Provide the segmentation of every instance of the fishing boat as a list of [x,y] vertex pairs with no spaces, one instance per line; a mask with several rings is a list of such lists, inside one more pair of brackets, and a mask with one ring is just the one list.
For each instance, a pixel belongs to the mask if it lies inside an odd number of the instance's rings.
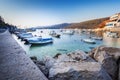
[[48,37],[49,38],[45,37],[47,38],[37,37],[33,37],[31,38],[26,38],[25,41],[30,44],[43,44],[52,43],[53,41],[53,39]]
[[82,39],[82,41],[87,43],[94,44],[96,43],[95,40],[91,39]]
[[101,37],[91,37],[92,39],[97,40],[103,40],[103,38]]

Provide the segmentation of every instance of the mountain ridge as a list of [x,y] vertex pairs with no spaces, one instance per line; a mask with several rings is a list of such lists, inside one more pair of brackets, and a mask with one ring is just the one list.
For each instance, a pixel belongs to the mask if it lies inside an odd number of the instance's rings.
[[109,17],[104,17],[106,18],[102,18],[94,19],[90,20],[77,23],[73,23],[72,25],[66,27],[66,29],[76,29],[74,28],[81,29],[90,29],[103,28],[108,20],[109,20]]
[[[106,18],[101,18],[89,20],[77,23],[65,23],[57,24],[49,26],[43,26],[33,27],[31,28],[40,29],[77,29],[75,28],[80,29],[90,29],[103,28],[108,20],[109,20],[109,17],[104,17]],[[30,29],[30,28],[29,27],[29,29]]]

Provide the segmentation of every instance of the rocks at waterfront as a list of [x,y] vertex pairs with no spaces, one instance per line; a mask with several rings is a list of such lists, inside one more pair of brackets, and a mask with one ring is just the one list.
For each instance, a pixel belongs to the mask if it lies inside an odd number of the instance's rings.
[[118,71],[119,77],[118,75],[119,79],[117,80],[120,80],[120,59],[118,63],[119,65],[119,73]]
[[50,68],[49,73],[49,79],[52,80],[112,80],[110,77],[104,70],[99,63],[95,62],[59,62],[61,63],[56,63],[53,65],[54,66]]
[[48,77],[49,71],[49,70],[46,66],[45,68],[45,63],[43,61],[33,60],[33,61],[44,74],[47,78]]
[[119,75],[118,74],[119,69],[118,68],[119,66],[118,61],[120,57],[120,49],[116,48],[108,47],[101,46],[99,47],[98,47],[94,49],[89,53],[92,58],[93,58],[103,66],[103,67],[112,78],[113,80],[117,80]]
[[37,60],[37,57],[36,56],[32,56],[31,58],[30,56],[31,60]]
[[57,57],[54,61],[53,60],[54,64],[52,62],[52,65],[50,69],[49,70],[49,79],[52,80],[68,80],[66,79],[71,80],[111,80],[110,76],[106,73],[99,63],[95,62],[93,59],[86,55],[87,54],[82,51],[76,51],[74,52],[73,52],[66,54],[59,55],[58,58]]
[[94,49],[90,52],[87,55],[85,52],[77,50],[78,51],[71,52],[67,54],[61,54],[59,53],[57,54],[53,57],[47,56],[42,60],[41,61],[33,60],[34,62],[40,69],[49,79],[50,80],[120,80],[120,59],[119,61],[120,55],[120,49],[118,48],[116,48],[108,47],[101,46]]
[[49,74],[48,70],[49,71],[47,67],[45,67],[45,63],[43,61],[37,60],[37,57],[35,56],[30,57],[31,59],[37,66],[44,74],[47,78],[48,76],[48,72]]
[[116,61],[120,58],[120,49],[119,48],[115,48],[111,47],[100,46],[100,47],[95,48],[90,52],[89,53],[91,57],[95,59],[97,56],[95,56],[99,54],[99,51],[105,51],[108,55],[113,57]]

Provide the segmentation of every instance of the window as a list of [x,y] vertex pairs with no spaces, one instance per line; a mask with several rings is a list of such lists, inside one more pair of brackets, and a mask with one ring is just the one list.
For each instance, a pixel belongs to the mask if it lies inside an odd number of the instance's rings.
[[117,21],[120,22],[120,19]]
[[113,26],[113,24],[107,24],[107,26]]

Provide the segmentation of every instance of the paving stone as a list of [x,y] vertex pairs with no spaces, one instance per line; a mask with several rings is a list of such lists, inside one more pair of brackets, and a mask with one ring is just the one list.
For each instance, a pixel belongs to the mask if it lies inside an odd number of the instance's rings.
[[13,38],[11,34],[7,31],[3,33],[0,33],[0,80],[48,80],[44,75],[33,62],[26,54],[25,52]]

